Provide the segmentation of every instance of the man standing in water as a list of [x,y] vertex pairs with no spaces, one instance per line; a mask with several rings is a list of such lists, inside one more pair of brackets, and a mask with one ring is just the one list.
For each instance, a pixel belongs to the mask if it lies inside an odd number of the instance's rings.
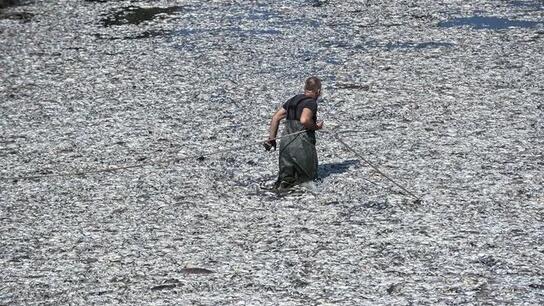
[[279,171],[278,178],[275,184],[275,188],[280,189],[287,189],[297,184],[317,178],[318,159],[315,146],[316,142],[315,131],[323,128],[323,122],[317,122],[317,99],[321,94],[321,81],[316,77],[310,77],[305,81],[304,94],[300,94],[291,98],[278,109],[273,116],[270,124],[269,139],[264,145],[267,151],[274,147],[276,150],[276,137],[280,121],[285,118],[286,119],[282,135],[286,135],[306,130],[305,132],[283,138],[280,143],[279,160]]

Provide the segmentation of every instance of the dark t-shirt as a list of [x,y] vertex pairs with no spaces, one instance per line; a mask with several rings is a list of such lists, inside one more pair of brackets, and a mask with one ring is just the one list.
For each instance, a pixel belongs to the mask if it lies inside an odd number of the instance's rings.
[[286,120],[296,120],[300,121],[300,118],[304,108],[308,108],[312,111],[313,115],[312,119],[316,122],[317,118],[317,103],[314,98],[308,97],[302,94],[300,94],[293,97],[283,104],[283,108],[287,111],[287,115]]

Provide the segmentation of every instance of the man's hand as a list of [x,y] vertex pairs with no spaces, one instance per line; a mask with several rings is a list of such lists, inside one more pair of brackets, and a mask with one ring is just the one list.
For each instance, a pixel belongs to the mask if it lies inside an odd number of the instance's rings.
[[318,121],[316,124],[317,129],[315,130],[319,130],[323,128],[323,123],[325,122],[321,121]]
[[275,152],[277,144],[275,139],[270,139],[263,143],[263,144],[266,150],[266,151],[270,151],[273,146]]
[[306,129],[311,131],[318,130],[322,129],[323,125],[323,121],[319,121],[315,122],[312,117],[313,117],[313,111],[308,108],[304,108],[301,115],[300,120],[300,122]]

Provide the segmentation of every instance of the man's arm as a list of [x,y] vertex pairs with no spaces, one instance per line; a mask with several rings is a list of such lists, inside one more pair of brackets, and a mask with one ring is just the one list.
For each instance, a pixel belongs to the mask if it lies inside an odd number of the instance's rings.
[[315,123],[313,119],[312,120],[313,114],[312,109],[308,108],[304,108],[301,115],[300,120],[301,124],[308,130],[317,130],[321,129],[323,125],[323,121]]
[[276,137],[280,121],[286,117],[286,110],[282,107],[280,107],[273,116],[270,125],[269,136],[269,140],[271,139],[275,139]]
[[273,116],[270,124],[269,137],[267,141],[263,144],[265,148],[268,152],[273,146],[275,151],[276,149],[276,140],[275,140],[277,133],[280,121],[286,117],[286,110],[282,107],[280,107]]

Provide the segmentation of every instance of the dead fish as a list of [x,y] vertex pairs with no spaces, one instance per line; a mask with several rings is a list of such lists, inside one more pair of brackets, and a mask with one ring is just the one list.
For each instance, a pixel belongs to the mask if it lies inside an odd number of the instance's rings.
[[216,272],[207,269],[201,268],[183,268],[179,271],[182,273],[189,274],[209,274],[214,273]]
[[366,91],[369,91],[371,87],[372,86],[368,84],[364,84],[346,83],[340,83],[336,85],[336,88],[341,89],[354,89]]
[[151,288],[152,291],[156,291],[160,290],[171,289],[175,288],[178,285],[176,284],[162,284],[160,285],[159,285],[152,287]]

